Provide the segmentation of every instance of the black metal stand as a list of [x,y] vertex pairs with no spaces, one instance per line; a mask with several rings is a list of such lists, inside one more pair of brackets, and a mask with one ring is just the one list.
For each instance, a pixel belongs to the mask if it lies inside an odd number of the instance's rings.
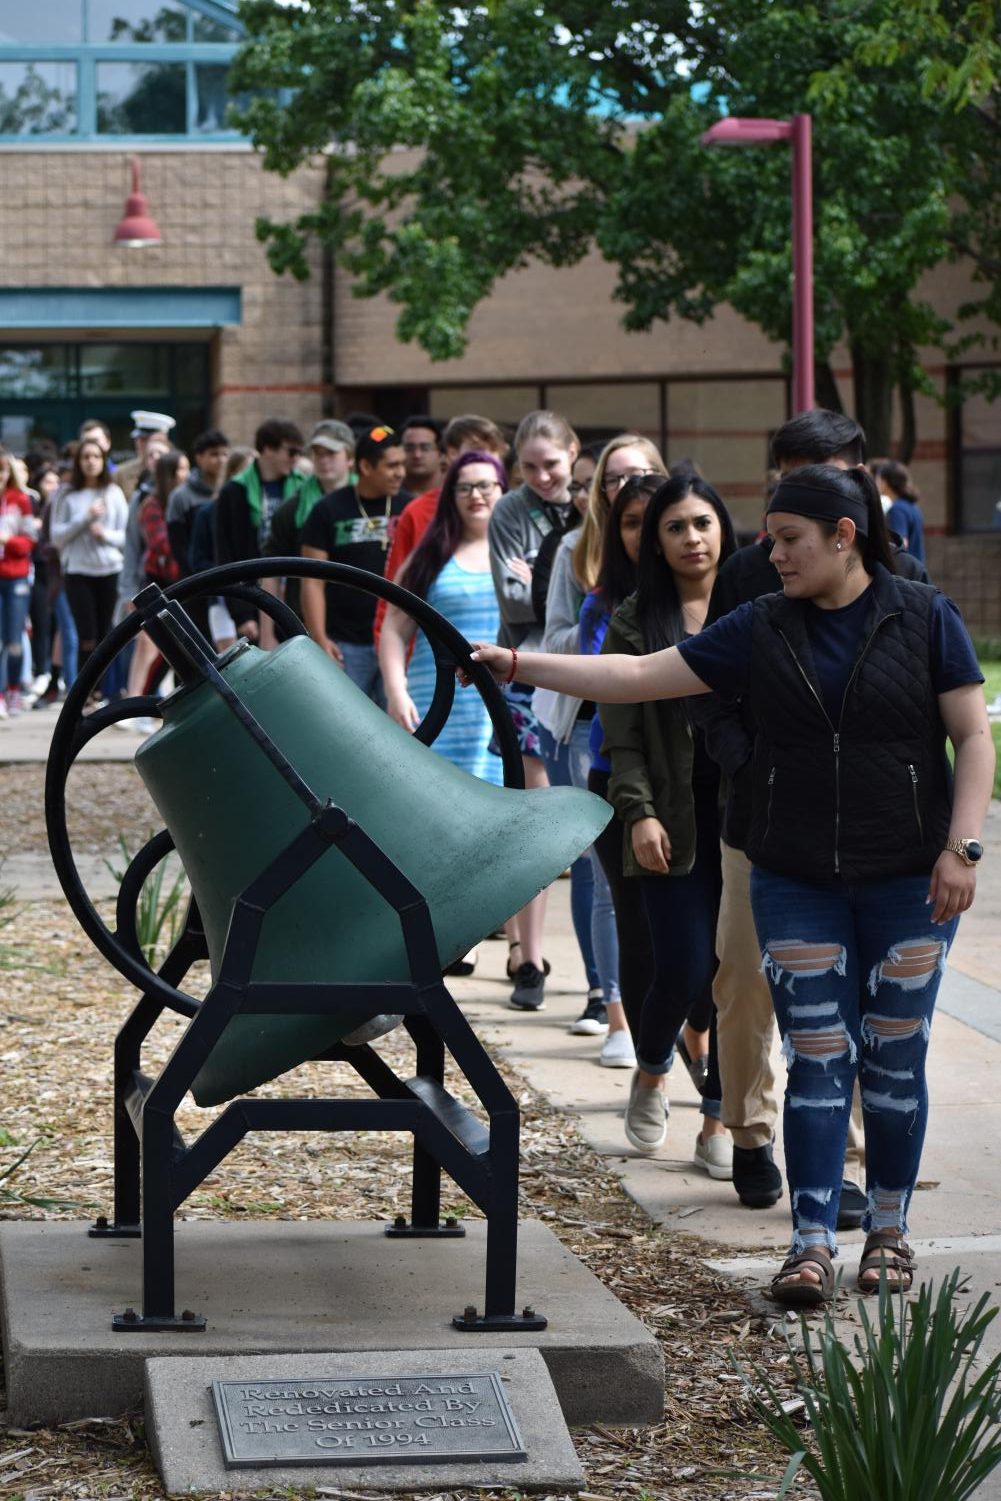
[[[452,1321],[456,1330],[541,1330],[547,1322],[530,1307],[516,1313],[519,1111],[515,1100],[444,984],[426,899],[344,810],[317,798],[222,674],[225,663],[198,632],[178,602],[202,593],[249,597],[287,633],[302,627],[283,605],[245,582],[265,575],[319,576],[384,596],[413,614],[432,642],[439,670],[434,700],[418,736],[431,743],[451,709],[455,664],[464,663],[482,693],[500,738],[508,785],[521,780],[520,756],[502,696],[483,670],[468,662],[470,646],[441,616],[399,587],[345,566],[290,558],[213,570],[162,593],[153,585],[136,597],[136,611],[100,644],[71,690],[54,734],[45,788],[51,853],[67,899],[92,941],[142,994],[116,1038],[114,1056],[114,1215],[90,1228],[97,1238],[141,1237],[143,1241],[142,1312],[129,1308],[112,1320],[120,1332],[205,1329],[204,1320],[188,1309],[175,1313],[173,1218],[176,1210],[250,1131],[407,1131],[413,1136],[411,1218],[399,1217],[385,1233],[397,1237],[463,1236],[455,1220],[441,1221],[441,1175],[444,1170],[487,1218],[484,1312],[471,1304]],[[99,917],[80,881],[66,831],[65,780],[80,748],[107,724],[136,712],[136,699],[85,716],[85,700],[119,650],[144,626],[184,682],[210,685],[308,809],[311,821],[235,901],[219,972],[201,1003],[178,988],[194,962],[208,957],[196,904],[189,906],[183,932],[158,972],[147,965],[136,936],[136,906],[146,877],[174,846],[168,832],[159,833],[135,856],[120,887],[114,931]],[[417,1052],[414,1077],[400,1078],[371,1046],[337,1045],[318,1057],[351,1065],[373,1091],[374,1099],[236,1099],[189,1145],[175,1126],[175,1113],[228,1023],[235,1015],[328,1014],[335,1012],[359,1024],[383,1012],[402,1014]],[[266,913],[325,852],[335,845],[399,917],[409,962],[409,984],[256,983],[250,978]],[[142,1046],[168,1008],[189,1018],[188,1026],[156,1079],[141,1071]],[[446,1048],[488,1117],[486,1126],[443,1086]],[[142,700],[144,713],[158,702]]]

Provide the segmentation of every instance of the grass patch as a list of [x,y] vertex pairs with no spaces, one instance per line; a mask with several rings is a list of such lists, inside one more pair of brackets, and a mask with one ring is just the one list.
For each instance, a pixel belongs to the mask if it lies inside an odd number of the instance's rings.
[[[985,677],[985,696],[989,704],[1001,693],[1001,660],[985,660],[981,658],[980,665]],[[993,794],[995,798],[1001,798],[1001,720],[991,720],[991,730],[997,756]]]

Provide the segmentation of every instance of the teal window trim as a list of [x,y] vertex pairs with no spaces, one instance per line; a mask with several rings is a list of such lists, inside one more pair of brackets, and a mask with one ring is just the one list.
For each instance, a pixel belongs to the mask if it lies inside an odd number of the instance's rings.
[[[131,142],[240,141],[246,139],[237,129],[206,132],[196,130],[195,63],[230,64],[239,49],[234,43],[180,43],[156,45],[101,43],[76,46],[21,46],[0,48],[0,62],[22,62],[27,63],[68,62],[77,64],[77,129],[73,132],[30,135],[0,134],[0,143],[68,143],[91,142],[112,143],[125,147]],[[174,62],[186,64],[187,86],[187,135],[175,133],[130,135],[97,132],[97,65],[104,62],[164,63]]]
[[[0,144],[25,144],[110,143],[126,148],[130,143],[231,142],[247,139],[237,130],[197,131],[197,101],[195,85],[195,63],[230,64],[239,49],[239,42],[193,42],[194,13],[246,33],[230,0],[181,0],[187,11],[187,43],[158,43],[112,42],[69,44],[19,44],[0,48],[0,62],[46,63],[50,62],[75,63],[77,68],[76,129],[72,132],[31,135],[2,134]],[[187,85],[187,135],[173,134],[116,135],[97,132],[97,63],[108,62],[177,62],[185,64]],[[88,0],[81,0],[81,11],[86,35]]]
[[0,326],[6,334],[54,329],[105,330],[145,329],[214,329],[242,323],[242,292],[239,286],[199,287],[160,287],[147,286],[124,288],[0,288]]
[[133,42],[105,42],[76,45],[22,44],[0,47],[0,62],[36,62],[92,60],[97,61],[110,61],[161,62],[193,60],[211,62],[230,62],[239,49],[237,44],[216,42],[144,44]]
[[181,0],[191,12],[197,11],[206,18],[232,27],[245,35],[245,29],[238,16],[236,6],[228,0]]

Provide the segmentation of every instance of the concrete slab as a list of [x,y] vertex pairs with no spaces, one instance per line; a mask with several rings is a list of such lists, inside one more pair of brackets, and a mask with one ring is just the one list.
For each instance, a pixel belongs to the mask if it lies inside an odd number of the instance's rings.
[[0,1300],[9,1420],[14,1426],[120,1413],[137,1405],[142,1397],[143,1363],[149,1356],[238,1355],[298,1352],[473,1350],[481,1360],[498,1347],[541,1350],[568,1424],[659,1422],[663,1409],[663,1357],[655,1337],[540,1222],[526,1221],[520,1226],[518,1308],[529,1303],[550,1320],[547,1330],[522,1335],[466,1333],[453,1330],[450,1319],[468,1303],[482,1304],[486,1235],[483,1221],[472,1221],[463,1240],[389,1240],[381,1223],[181,1222],[175,1235],[178,1311],[188,1306],[208,1319],[205,1333],[113,1333],[111,1315],[129,1305],[141,1307],[141,1242],[134,1240],[88,1241],[83,1226],[61,1221],[0,1224]]
[[[471,1348],[340,1355],[295,1355],[153,1358],[146,1362],[145,1400],[146,1434],[168,1495],[229,1492],[236,1484],[242,1493],[286,1485],[295,1491],[322,1486],[343,1490],[410,1492],[509,1485],[515,1491],[578,1491],[584,1478],[545,1362],[537,1349]],[[333,1464],[226,1468],[210,1389],[212,1381],[269,1382],[310,1379],[383,1378],[412,1375],[445,1376],[489,1372],[498,1372],[527,1454],[526,1460]],[[375,1442],[376,1436],[358,1435],[356,1443]],[[292,1417],[303,1426],[309,1419]]]

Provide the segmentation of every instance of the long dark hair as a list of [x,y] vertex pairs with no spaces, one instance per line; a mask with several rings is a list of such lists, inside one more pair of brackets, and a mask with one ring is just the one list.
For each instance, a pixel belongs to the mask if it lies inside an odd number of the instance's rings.
[[157,459],[154,471],[156,496],[165,514],[170,494],[177,486],[177,472],[181,461],[184,456],[180,450],[172,449]]
[[720,565],[733,554],[737,545],[732,521],[723,501],[714,487],[702,478],[683,475],[664,482],[652,496],[644,517],[637,571],[637,615],[647,651],[652,652],[678,643],[685,634],[681,602],[674,574],[658,547],[658,528],[664,512],[692,494],[710,505],[719,520],[721,533]]
[[648,500],[664,485],[664,478],[659,472],[632,477],[619,489],[610,507],[604,530],[598,585],[604,606],[610,614],[637,589],[637,570],[626,551],[621,538],[621,522],[623,514],[629,505],[638,498]]
[[869,471],[875,480],[883,479],[896,496],[920,505],[920,494],[906,466],[898,461],[891,459],[876,459],[869,464]]
[[507,489],[506,471],[496,455],[481,450],[469,450],[459,455],[450,465],[443,481],[434,518],[421,541],[407,562],[399,582],[416,595],[425,599],[434,580],[458,546],[462,536],[462,522],[457,508],[455,492],[459,476],[464,468],[472,464],[485,464],[492,468],[503,491]]
[[79,441],[73,456],[73,465],[71,479],[71,487],[74,491],[89,488],[89,483],[83,473],[81,463],[81,456],[83,448],[93,446],[101,453],[102,461],[102,470],[94,483],[96,488],[102,489],[109,485],[112,477],[109,471],[107,455],[96,439],[86,438]]
[[[846,470],[830,465],[814,465],[796,469],[785,478],[792,482],[802,482],[818,488],[826,489],[845,499],[857,503],[860,499],[866,507],[868,535],[856,534],[858,548],[864,568],[870,575],[879,563],[891,573],[897,572],[893,547],[888,532],[881,497],[873,478],[863,466],[853,467]],[[816,523],[829,536],[834,536],[838,523],[817,518]]]

